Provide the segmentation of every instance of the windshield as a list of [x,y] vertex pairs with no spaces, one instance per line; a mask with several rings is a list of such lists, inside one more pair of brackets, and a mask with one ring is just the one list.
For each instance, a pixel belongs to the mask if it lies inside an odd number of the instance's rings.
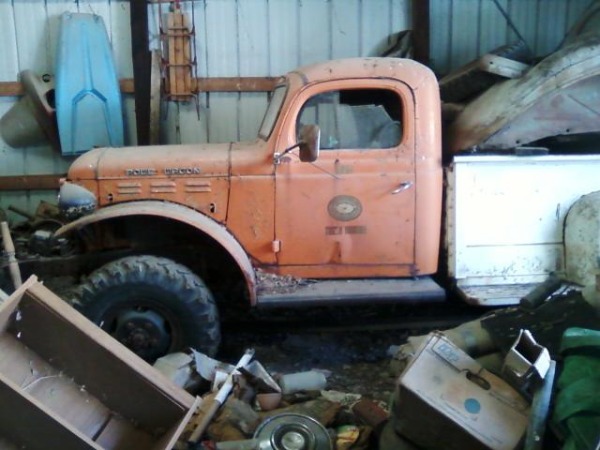
[[287,85],[278,85],[275,89],[259,130],[259,137],[266,140],[270,136],[284,100],[287,88]]

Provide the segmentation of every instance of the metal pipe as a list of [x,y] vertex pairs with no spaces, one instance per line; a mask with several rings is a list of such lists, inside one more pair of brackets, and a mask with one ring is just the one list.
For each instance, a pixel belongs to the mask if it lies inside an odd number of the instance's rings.
[[495,4],[497,8],[504,17],[507,22],[509,26],[521,41],[525,44],[527,48],[531,51],[531,47],[527,44],[527,42],[518,30],[514,23],[510,17],[504,9],[499,3],[498,0],[492,0]]
[[556,370],[556,362],[551,360],[549,369],[542,384],[534,395],[532,403],[528,429],[526,435],[524,447],[525,450],[542,450],[544,447],[544,437],[546,429],[546,425],[549,415],[552,396],[552,392]]
[[539,306],[552,294],[562,286],[562,280],[552,273],[547,279],[530,292],[520,299],[520,308],[530,311],[533,310]]
[[11,236],[8,223],[4,221],[0,223],[1,232],[4,248],[8,258],[9,268],[10,275],[15,289],[17,289],[22,285],[22,281],[21,274],[18,263],[15,256],[15,248]]
[[198,417],[196,426],[187,441],[194,444],[197,443],[203,434],[221,405],[225,402],[233,387],[233,376],[238,373],[238,369],[247,365],[254,355],[254,349],[247,349],[235,367],[228,375],[225,381],[212,401],[205,412]]

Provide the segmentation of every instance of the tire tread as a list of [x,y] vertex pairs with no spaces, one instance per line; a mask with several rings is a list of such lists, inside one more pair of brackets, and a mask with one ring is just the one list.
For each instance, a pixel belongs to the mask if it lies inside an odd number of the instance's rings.
[[98,297],[103,291],[125,284],[148,283],[172,292],[179,293],[178,297],[183,306],[194,317],[201,320],[196,329],[196,337],[189,344],[198,350],[213,356],[216,352],[220,341],[220,332],[217,308],[211,293],[202,280],[188,268],[167,258],[148,255],[138,255],[124,258],[110,262],[93,272],[80,286],[71,303],[85,314],[96,302]]

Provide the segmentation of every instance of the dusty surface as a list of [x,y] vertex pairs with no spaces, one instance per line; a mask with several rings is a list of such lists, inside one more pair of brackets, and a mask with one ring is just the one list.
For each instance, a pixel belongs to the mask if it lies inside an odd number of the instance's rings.
[[450,328],[482,313],[465,306],[465,304],[442,304],[386,306],[283,310],[276,310],[255,320],[251,320],[241,323],[225,323],[222,330],[223,338],[218,359],[235,364],[246,348],[254,348],[256,357],[270,372],[283,374],[318,369],[330,372],[327,389],[360,394],[378,401],[388,402],[398,374],[392,371],[387,351],[390,346],[403,344],[408,336],[424,334],[432,330]]
[[[329,373],[327,389],[358,394],[387,404],[394,389],[397,374],[392,371],[387,351],[390,346],[403,344],[409,335],[424,334],[433,329],[450,328],[443,323],[447,317],[459,317],[471,311],[463,305],[448,307],[438,304],[412,305],[299,309],[279,309],[266,313],[256,313],[253,318],[239,322],[223,324],[221,347],[216,359],[235,364],[247,348],[255,348],[255,358],[273,375],[319,369]],[[304,281],[292,278],[276,277],[261,273],[262,287],[272,292],[282,292]],[[66,277],[55,277],[46,284],[64,298],[70,298],[70,290],[74,288],[73,280]]]
[[[298,309],[279,309],[266,313],[255,313],[254,317],[240,322],[223,324],[221,347],[216,359],[235,364],[247,348],[255,348],[255,358],[273,375],[299,372],[316,369],[329,373],[327,389],[358,394],[377,401],[382,406],[388,403],[395,386],[397,375],[390,367],[390,358],[387,353],[389,346],[403,344],[409,335],[424,334],[431,330],[448,328],[444,322],[447,317],[461,317],[465,314],[471,314],[469,308],[463,305],[447,307],[439,304],[411,305]],[[267,289],[271,292],[282,292],[304,281],[292,278],[275,277],[262,273],[261,277],[263,289]],[[74,285],[73,280],[68,277],[55,277],[45,284],[64,298],[69,298]]]
[[227,331],[224,335],[219,359],[234,363],[243,353],[244,349],[250,347],[256,349],[255,357],[272,374],[284,374],[316,369],[329,372],[327,389],[360,394],[377,401],[387,403],[393,391],[396,376],[389,367],[390,358],[386,354],[390,345],[395,345],[405,342],[407,332],[394,330],[372,331],[325,331],[321,332],[305,331],[282,332],[278,331],[269,332],[263,328],[259,333]]
[[285,294],[294,291],[299,286],[308,284],[312,281],[294,277],[289,275],[281,276],[268,273],[260,269],[255,270],[256,275],[257,289],[257,294],[261,294],[265,293],[272,294]]

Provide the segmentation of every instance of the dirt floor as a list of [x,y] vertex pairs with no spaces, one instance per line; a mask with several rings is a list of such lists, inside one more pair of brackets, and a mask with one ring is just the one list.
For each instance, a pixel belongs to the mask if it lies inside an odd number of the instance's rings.
[[[317,369],[327,374],[326,390],[338,392],[331,394],[342,401],[356,402],[355,394],[372,401],[388,413],[398,376],[390,365],[391,359],[387,349],[404,343],[409,335],[418,335],[426,333],[432,329],[444,328],[445,320],[438,320],[447,313],[456,314],[456,310],[449,311],[443,305],[435,306],[412,305],[399,307],[383,306],[363,308],[280,311],[254,321],[248,321],[241,324],[225,323],[223,327],[223,340],[217,359],[235,364],[247,348],[255,349],[255,358],[274,376]],[[377,431],[358,441],[353,448],[380,450],[380,445]],[[397,447],[393,439],[383,446],[389,450]],[[474,314],[459,307],[461,317]],[[355,423],[346,414],[347,423]]]
[[[255,358],[273,375],[299,372],[315,369],[322,370],[328,375],[326,389],[361,395],[374,400],[384,406],[389,402],[398,375],[390,368],[389,347],[403,344],[408,336],[424,334],[435,329],[446,329],[481,315],[483,311],[475,309],[457,301],[404,305],[386,305],[300,309],[277,309],[265,312],[252,311],[252,317],[229,321],[222,324],[222,342],[216,358],[224,362],[235,364],[247,348],[255,348]],[[74,284],[69,277],[56,277],[45,283],[57,293],[67,299]]]
[[[222,325],[222,342],[216,359],[233,364],[237,362],[247,348],[255,348],[255,358],[273,375],[299,372],[314,369],[325,371],[328,383],[326,389],[361,395],[387,405],[394,388],[397,375],[390,368],[389,346],[403,344],[408,336],[423,334],[434,329],[450,328],[480,314],[460,302],[438,304],[387,305],[301,309],[277,309],[265,312],[252,311],[252,317],[229,320]],[[70,277],[54,277],[45,284],[64,298],[68,298],[74,285]]]
[[283,374],[318,369],[328,373],[327,389],[363,395],[379,402],[388,403],[396,382],[397,374],[391,369],[388,348],[404,343],[409,335],[424,334],[431,330],[448,328],[481,314],[462,305],[448,308],[448,305],[413,305],[409,306],[380,306],[360,308],[277,311],[254,321],[247,321],[242,324],[224,323],[222,344],[217,359],[235,364],[246,348],[255,348],[255,357],[271,374]]
[[263,330],[259,333],[245,332],[229,332],[224,335],[222,348],[219,354],[219,359],[234,363],[243,353],[244,349],[250,347],[256,349],[255,358],[273,375],[299,372],[314,369],[323,370],[327,376],[327,389],[350,393],[360,394],[377,401],[387,403],[393,391],[397,373],[392,373],[389,364],[390,359],[386,353],[389,346],[403,343],[407,336],[407,332],[394,330],[368,331],[290,332],[292,333],[272,332]]

